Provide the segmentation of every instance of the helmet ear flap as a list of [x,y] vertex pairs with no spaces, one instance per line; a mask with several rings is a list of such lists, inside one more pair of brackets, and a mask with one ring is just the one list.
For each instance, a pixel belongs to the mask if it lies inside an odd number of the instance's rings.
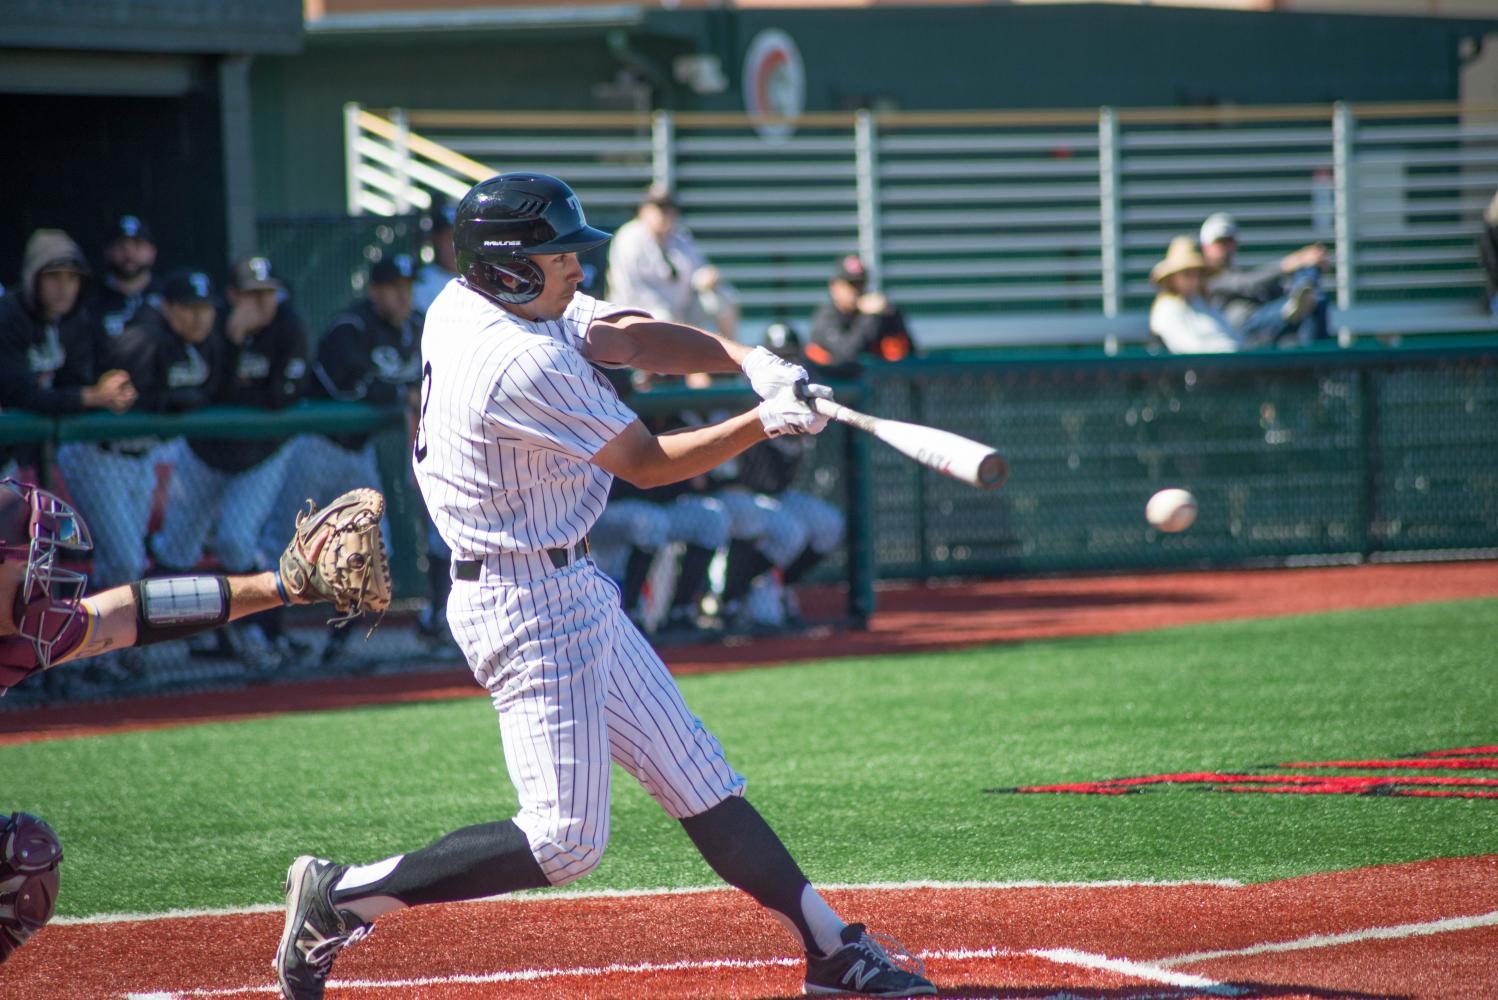
[[544,288],[545,276],[541,268],[527,257],[517,255],[502,261],[472,260],[462,274],[469,284],[490,297],[502,303],[515,305],[528,303],[539,296]]

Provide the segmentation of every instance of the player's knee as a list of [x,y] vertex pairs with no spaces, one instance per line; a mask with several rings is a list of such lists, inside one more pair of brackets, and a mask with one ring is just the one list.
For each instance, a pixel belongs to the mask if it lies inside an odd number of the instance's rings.
[[554,843],[556,854],[543,866],[552,886],[562,886],[583,878],[598,867],[604,855],[605,843],[601,841],[591,842],[572,840]]

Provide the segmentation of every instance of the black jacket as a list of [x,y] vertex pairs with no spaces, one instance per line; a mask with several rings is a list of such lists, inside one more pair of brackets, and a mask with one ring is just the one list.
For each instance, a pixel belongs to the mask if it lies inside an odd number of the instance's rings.
[[854,369],[864,358],[894,361],[913,355],[915,348],[903,314],[892,306],[882,313],[870,314],[858,311],[843,313],[832,302],[826,302],[814,314],[810,335],[810,342],[805,352],[807,359],[817,365],[833,369]]
[[[290,303],[282,302],[268,325],[246,338],[242,344],[235,346],[226,334],[227,312],[221,309],[212,339],[216,339],[221,373],[214,395],[215,404],[278,410],[295,403],[303,394],[307,370],[308,339],[304,325]],[[237,439],[190,438],[188,444],[204,462],[221,471],[235,473],[253,468],[272,454],[285,442],[283,437]]]
[[[319,342],[312,377],[309,381],[309,396],[344,401],[359,401],[382,405],[405,402],[421,379],[420,336],[423,314],[414,313],[398,328],[383,319],[366,298],[355,302],[335,317]],[[330,436],[340,446],[354,450],[362,448],[370,436],[366,434]]]
[[91,286],[89,298],[89,309],[99,321],[105,333],[112,339],[119,336],[133,320],[141,308],[148,305],[153,306],[159,304],[160,279],[154,277],[141,294],[128,295],[108,284],[108,279],[96,282]]
[[181,413],[207,406],[214,402],[223,375],[222,342],[212,335],[201,345],[190,345],[174,333],[163,316],[155,307],[146,306],[138,312],[135,319],[111,345],[114,364],[128,372],[138,394],[135,410],[160,413]]

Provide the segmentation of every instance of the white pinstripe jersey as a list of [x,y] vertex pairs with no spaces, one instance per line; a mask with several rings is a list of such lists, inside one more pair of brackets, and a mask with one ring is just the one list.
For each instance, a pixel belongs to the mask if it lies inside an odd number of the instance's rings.
[[588,460],[637,417],[583,356],[580,349],[588,327],[597,318],[639,311],[577,294],[560,320],[530,322],[512,314],[456,280],[439,293],[427,314],[422,340],[423,369],[422,414],[412,459],[417,482],[437,530],[457,558],[475,558],[502,551],[529,551],[570,546],[583,539],[605,506],[612,476]]

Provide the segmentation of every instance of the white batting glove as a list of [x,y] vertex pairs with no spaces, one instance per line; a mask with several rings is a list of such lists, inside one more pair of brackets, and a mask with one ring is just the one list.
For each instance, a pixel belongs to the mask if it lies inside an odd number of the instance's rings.
[[792,388],[796,383],[809,381],[809,374],[803,366],[786,361],[764,347],[756,347],[745,359],[741,366],[756,394],[767,401],[783,389]]
[[[788,434],[795,435],[814,435],[819,433],[827,426],[829,419],[816,411],[796,393],[792,386],[759,403],[757,411],[767,436],[774,437]],[[831,391],[828,387],[819,385],[807,385],[806,390],[808,395],[824,398],[831,398]]]

